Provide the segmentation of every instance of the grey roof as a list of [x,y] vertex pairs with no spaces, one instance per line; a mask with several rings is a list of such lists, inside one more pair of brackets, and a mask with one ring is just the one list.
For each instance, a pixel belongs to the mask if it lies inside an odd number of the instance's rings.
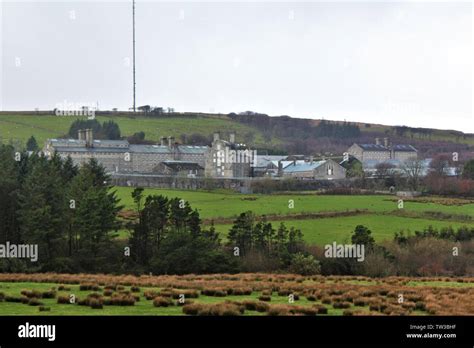
[[364,150],[369,151],[390,151],[388,148],[383,145],[373,144],[356,144],[359,146]]
[[401,152],[417,152],[417,150],[411,145],[402,144],[392,145],[391,147],[387,147],[381,144],[356,144],[359,146],[364,150],[367,151],[390,151],[392,147],[394,151]]
[[205,154],[208,150],[208,146],[196,146],[182,145],[178,145],[173,149],[167,146],[157,145],[130,145],[130,151],[137,153],[157,153],[170,154],[174,153],[193,154]]
[[401,145],[393,145],[393,149],[396,151],[403,152],[417,152],[417,150],[411,145],[399,144]]
[[307,162],[294,165],[290,165],[283,169],[284,173],[301,172],[309,171],[313,170],[317,168],[326,162],[326,160],[321,160],[323,161],[311,162]]
[[[257,162],[255,167],[267,167],[270,163],[275,164],[272,162],[285,159],[288,156],[276,155],[258,155],[257,153]],[[275,165],[278,166],[278,165],[279,164]]]
[[92,152],[99,152],[120,153],[125,153],[130,150],[128,148],[112,147],[94,147],[90,148],[82,147],[75,147],[71,146],[65,147],[57,147],[55,146],[54,148],[56,152],[61,152],[65,153],[70,152],[81,152],[85,153]]

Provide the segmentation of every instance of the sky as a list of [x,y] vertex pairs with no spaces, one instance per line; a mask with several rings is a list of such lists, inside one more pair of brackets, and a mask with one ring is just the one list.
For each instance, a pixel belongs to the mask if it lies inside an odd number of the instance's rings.
[[[447,129],[474,132],[473,103],[473,11],[471,2],[371,1],[306,2],[228,1],[198,2],[136,1],[136,55],[137,105],[172,107],[177,111],[216,112],[241,112],[249,110],[268,114],[318,119],[340,120]],[[116,108],[126,110],[132,106],[132,30],[131,1],[102,2],[80,1],[29,1],[2,1],[0,13],[0,110],[50,110],[62,106],[98,105],[101,110]]]

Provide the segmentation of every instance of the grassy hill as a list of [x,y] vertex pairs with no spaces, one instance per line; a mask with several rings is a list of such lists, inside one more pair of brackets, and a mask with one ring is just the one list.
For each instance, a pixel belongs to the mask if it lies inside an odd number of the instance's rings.
[[[112,120],[119,124],[123,136],[130,136],[136,132],[144,131],[148,140],[158,141],[161,136],[167,136],[171,135],[178,139],[180,135],[185,134],[189,135],[194,133],[209,136],[215,132],[236,132],[237,141],[251,143],[255,146],[267,148],[290,141],[299,141],[300,139],[293,137],[286,138],[281,135],[272,135],[271,140],[262,133],[267,130],[257,128],[234,120],[227,115],[221,114],[187,113],[177,113],[170,116],[153,117],[123,113],[102,112],[97,114],[98,121]],[[24,112],[5,112],[0,112],[0,142],[7,143],[11,141],[25,143],[30,136],[34,135],[40,145],[47,139],[65,136],[72,122],[80,117],[74,116],[57,116],[46,113]],[[427,133],[417,128],[407,130],[403,137],[408,142],[417,142],[424,141],[432,143],[438,141],[474,146],[474,134],[465,134],[461,132],[449,130],[432,130]],[[396,127],[375,124],[357,123],[361,131],[361,138],[370,139],[376,136],[396,136]],[[314,120],[313,125],[317,125],[320,120]]]

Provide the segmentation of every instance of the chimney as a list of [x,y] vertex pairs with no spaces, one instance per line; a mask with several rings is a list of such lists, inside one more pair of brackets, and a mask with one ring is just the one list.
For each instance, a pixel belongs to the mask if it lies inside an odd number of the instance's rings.
[[382,140],[384,140],[384,145],[387,149],[389,146],[389,138],[386,137]]
[[233,132],[231,133],[230,133],[229,137],[229,141],[231,144],[235,143],[235,133]]
[[170,148],[174,146],[174,137],[172,136],[168,136],[168,145]]
[[375,143],[376,145],[380,145],[380,138],[376,137],[375,139]]
[[82,129],[79,129],[78,132],[78,140],[85,140],[84,134]]
[[92,129],[86,129],[85,131],[84,129],[86,144],[87,147],[92,147],[93,145],[93,136]]
[[281,176],[283,175],[283,165],[280,159],[278,162],[278,174],[276,175]]
[[162,146],[166,146],[166,137],[160,137],[160,145]]

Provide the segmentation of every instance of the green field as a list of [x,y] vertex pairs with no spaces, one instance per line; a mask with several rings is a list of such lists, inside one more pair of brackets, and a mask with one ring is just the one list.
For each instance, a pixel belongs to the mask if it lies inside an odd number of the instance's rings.
[[[243,137],[250,133],[254,134],[254,140],[256,144],[264,144],[261,132],[225,117],[206,117],[202,116],[192,117],[181,116],[173,117],[152,118],[148,117],[104,116],[97,116],[96,119],[100,122],[111,120],[115,121],[119,126],[123,136],[128,136],[140,131],[144,131],[148,140],[159,141],[160,137],[165,136],[175,136],[177,139],[181,134],[185,134],[189,135],[195,133],[206,135],[210,135],[215,132],[226,130],[236,132],[237,141],[243,141]],[[10,140],[17,140],[22,141],[24,145],[29,137],[34,135],[40,147],[49,138],[55,138],[63,136],[68,133],[69,128],[72,122],[79,118],[76,116],[56,116],[34,115],[14,115],[0,114],[0,138],[5,144]]]
[[[307,194],[262,195],[246,195],[234,193],[170,190],[166,189],[145,189],[144,195],[159,194],[169,197],[179,197],[189,202],[193,208],[197,208],[201,216],[208,223],[211,219],[215,220],[216,228],[224,238],[231,226],[232,220],[242,212],[249,210],[253,211],[256,215],[271,215],[268,220],[272,221],[275,229],[282,220],[287,226],[293,226],[302,230],[305,240],[312,244],[324,244],[335,241],[342,242],[350,240],[350,234],[358,224],[366,225],[372,230],[374,238],[379,241],[392,239],[395,232],[420,230],[431,225],[436,228],[450,227],[456,228],[465,225],[474,227],[474,220],[464,221],[457,221],[456,216],[474,217],[474,204],[452,205],[445,205],[438,203],[405,202],[403,212],[411,216],[395,216],[400,213],[395,197],[382,195],[372,196],[338,196]],[[361,215],[315,218],[304,214],[328,212],[346,212],[356,210],[367,210]],[[127,209],[133,209],[133,202],[131,198],[132,188],[120,187],[114,189]],[[445,219],[427,218],[422,214],[427,211],[451,214],[455,218]],[[288,205],[290,200],[294,200],[294,208],[290,209]],[[127,231],[122,231],[120,236],[125,236]]]

